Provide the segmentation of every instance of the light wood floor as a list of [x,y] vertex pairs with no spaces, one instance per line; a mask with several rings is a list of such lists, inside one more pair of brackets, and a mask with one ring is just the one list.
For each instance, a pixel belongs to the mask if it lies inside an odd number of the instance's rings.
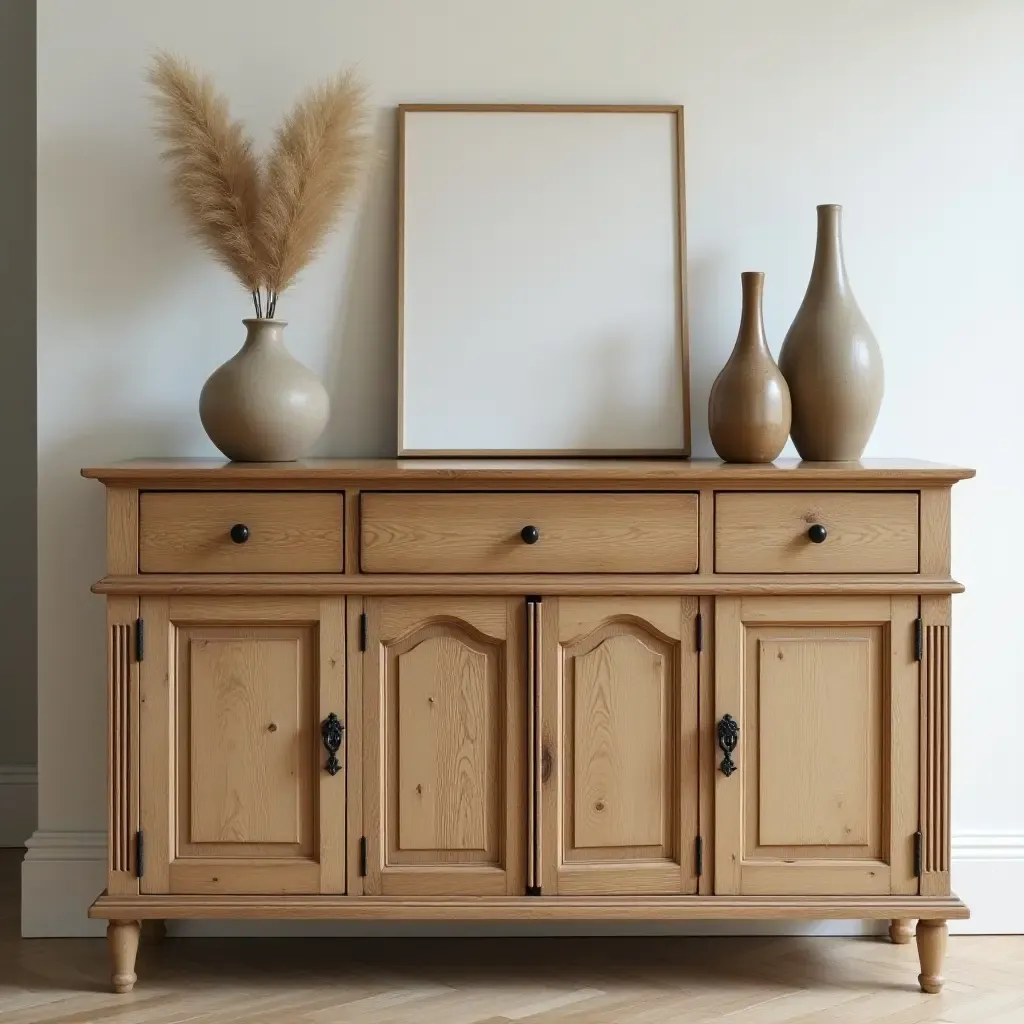
[[0,1020],[5,1024],[89,1024],[102,1021],[136,1024],[503,1024],[510,1022],[584,1024],[863,1024],[1024,1024],[1024,937],[951,937],[944,993],[934,997],[918,992],[915,946],[896,947],[880,940],[817,938],[705,938],[416,940],[262,939],[241,940],[175,939],[139,950],[137,990],[126,997],[109,994],[106,946],[104,940],[23,940],[18,937],[20,853],[0,850]]

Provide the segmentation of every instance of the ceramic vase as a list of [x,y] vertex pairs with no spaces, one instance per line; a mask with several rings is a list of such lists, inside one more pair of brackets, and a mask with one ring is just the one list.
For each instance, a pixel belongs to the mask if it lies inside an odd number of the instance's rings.
[[284,321],[264,319],[245,319],[247,335],[241,350],[212,374],[202,389],[199,406],[203,427],[217,448],[229,459],[248,462],[292,462],[307,455],[325,428],[329,414],[329,396],[317,376],[288,353],[283,342]]
[[877,420],[885,385],[880,348],[850,289],[842,246],[840,205],[818,206],[818,233],[813,268],[805,297],[781,348],[779,365],[788,383],[792,399],[792,438],[801,458],[813,461],[859,461]]
[[733,352],[712,386],[709,402],[709,430],[712,443],[720,458],[728,462],[755,463],[770,463],[781,453],[790,431],[791,406],[789,389],[766,344],[762,313],[764,273],[742,273],[742,312],[739,330]]

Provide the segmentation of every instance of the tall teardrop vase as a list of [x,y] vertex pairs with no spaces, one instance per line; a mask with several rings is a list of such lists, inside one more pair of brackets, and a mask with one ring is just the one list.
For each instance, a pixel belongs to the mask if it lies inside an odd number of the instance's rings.
[[819,205],[817,240],[812,274],[802,303],[780,351],[779,366],[789,385],[793,408],[791,436],[802,459],[812,461],[859,461],[876,423],[885,387],[881,351],[851,292],[844,260],[841,231],[841,206]]
[[729,359],[712,386],[709,402],[709,432],[716,452],[726,462],[770,463],[781,453],[790,431],[791,409],[789,389],[767,346],[762,317],[763,273],[748,272],[741,275],[743,300],[741,319],[737,340]]
[[246,319],[247,337],[240,351],[212,374],[202,389],[199,406],[203,427],[215,446],[230,460],[250,462],[277,462],[294,461],[308,454],[326,426],[330,409],[329,396],[317,376],[288,353],[282,340],[285,322],[265,319]]

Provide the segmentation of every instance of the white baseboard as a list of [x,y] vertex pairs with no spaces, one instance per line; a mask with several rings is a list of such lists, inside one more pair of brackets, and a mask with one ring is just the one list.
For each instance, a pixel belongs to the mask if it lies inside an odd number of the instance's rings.
[[22,867],[22,936],[27,937],[102,936],[105,932],[105,922],[90,920],[87,916],[88,907],[106,887],[107,853],[105,832],[68,832],[36,831],[26,844],[28,848]]
[[952,888],[971,910],[971,918],[966,921],[950,922],[950,931],[955,934],[1024,934],[1024,833],[964,833],[952,839]]
[[[854,921],[651,922],[592,924],[556,923],[545,924],[498,922],[493,924],[403,923],[397,922],[197,921],[170,923],[172,936],[374,936],[625,935],[864,935],[884,930],[884,923]],[[104,934],[104,922],[87,919],[87,908],[105,886],[106,840],[104,832],[37,832],[30,838],[23,868],[22,934],[27,937],[88,936]],[[972,910],[971,921],[951,922],[951,932],[965,934],[1024,934],[1024,833],[977,833],[958,836],[953,839],[953,888]]]
[[0,765],[0,848],[13,847],[23,847],[36,828],[37,818],[37,768],[33,765]]

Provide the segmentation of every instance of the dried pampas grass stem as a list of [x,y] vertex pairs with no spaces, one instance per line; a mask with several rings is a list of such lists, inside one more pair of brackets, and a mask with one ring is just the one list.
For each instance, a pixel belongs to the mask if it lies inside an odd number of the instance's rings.
[[194,236],[251,291],[258,318],[264,315],[260,289],[266,290],[266,316],[274,317],[278,296],[319,251],[336,218],[353,193],[370,152],[366,92],[351,74],[340,75],[306,93],[281,125],[264,171],[254,155],[252,144],[241,124],[230,119],[226,100],[216,92],[211,81],[171,54],[157,53],[149,74],[159,114],[157,132],[165,144],[163,155],[173,168],[172,189]]
[[266,284],[271,293],[268,316],[274,315],[278,293],[284,290],[319,251],[334,220],[357,183],[369,150],[365,92],[350,74],[344,74],[307,92],[281,126],[267,166],[265,195],[260,218],[260,235],[266,262]]
[[172,185],[175,198],[185,214],[190,229],[200,242],[254,294],[259,316],[258,291],[263,277],[258,234],[261,187],[259,169],[250,141],[240,123],[231,120],[226,100],[216,92],[211,80],[196,73],[186,62],[162,51],[155,58],[148,78],[157,93],[155,101],[159,112],[157,132],[166,145],[162,156],[173,166]]

